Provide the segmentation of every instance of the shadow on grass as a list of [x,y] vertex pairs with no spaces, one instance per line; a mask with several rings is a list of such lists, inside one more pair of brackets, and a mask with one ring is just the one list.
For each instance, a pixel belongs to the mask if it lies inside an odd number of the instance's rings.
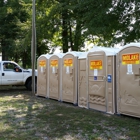
[[125,116],[121,116],[111,115],[92,110],[83,109],[73,105],[73,104],[64,103],[49,99],[33,96],[31,92],[30,92],[25,89],[19,89],[21,90],[14,89],[16,90],[11,90],[7,91],[7,90],[0,92],[0,139],[4,139],[23,140],[27,139],[36,140],[77,140],[110,139],[139,139],[140,135],[140,119]]

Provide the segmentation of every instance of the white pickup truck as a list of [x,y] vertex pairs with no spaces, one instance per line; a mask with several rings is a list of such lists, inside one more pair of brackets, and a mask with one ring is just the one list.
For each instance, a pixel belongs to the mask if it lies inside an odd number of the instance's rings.
[[[29,90],[33,89],[32,88],[32,69],[25,69],[21,68],[18,64],[12,61],[0,61],[0,86],[11,85],[17,86],[18,85],[23,85]],[[35,78],[37,82],[37,70],[35,70]]]

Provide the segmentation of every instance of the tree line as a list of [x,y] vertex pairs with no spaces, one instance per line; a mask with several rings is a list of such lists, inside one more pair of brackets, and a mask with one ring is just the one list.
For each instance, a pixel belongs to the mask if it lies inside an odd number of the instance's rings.
[[[92,43],[96,45],[107,46],[113,46],[117,44],[124,45],[131,42],[139,42],[140,38],[140,4],[139,0],[124,1],[120,0],[69,0],[36,0],[36,37],[37,51],[36,58],[42,54],[51,53],[55,50],[59,45],[64,53],[70,49],[73,51],[80,51],[84,46],[84,42]],[[32,27],[32,0],[1,0],[0,3],[0,52],[2,52],[3,60],[9,59],[17,62],[22,61],[23,67],[27,67],[31,65],[31,49]]]

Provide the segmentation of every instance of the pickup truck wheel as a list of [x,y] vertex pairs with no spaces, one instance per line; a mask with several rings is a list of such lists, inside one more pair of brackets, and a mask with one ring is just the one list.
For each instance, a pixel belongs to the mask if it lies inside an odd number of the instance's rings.
[[26,89],[28,89],[28,84],[25,85]]
[[31,92],[32,88],[32,81],[30,81],[27,83],[27,87],[29,91],[30,90]]
[[[29,81],[27,85],[29,91],[30,90],[31,92],[32,88],[32,81]],[[35,92],[37,89],[37,84],[35,80]]]

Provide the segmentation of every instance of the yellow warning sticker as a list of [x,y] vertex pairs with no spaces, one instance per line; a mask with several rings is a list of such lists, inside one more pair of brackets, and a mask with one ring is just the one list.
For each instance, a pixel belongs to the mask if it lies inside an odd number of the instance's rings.
[[140,64],[140,60],[139,53],[136,53],[132,54],[123,54],[122,57],[122,65],[133,64]]
[[64,63],[65,68],[67,66],[71,66],[69,67],[73,66],[73,60],[71,59],[66,59],[65,58]]
[[102,69],[103,68],[102,61],[103,60],[93,60],[91,61],[90,62],[90,68],[91,70],[98,69]]
[[46,65],[46,60],[40,60],[39,63],[40,68],[41,67],[45,67]]
[[51,60],[50,65],[52,67],[58,67],[58,60]]

